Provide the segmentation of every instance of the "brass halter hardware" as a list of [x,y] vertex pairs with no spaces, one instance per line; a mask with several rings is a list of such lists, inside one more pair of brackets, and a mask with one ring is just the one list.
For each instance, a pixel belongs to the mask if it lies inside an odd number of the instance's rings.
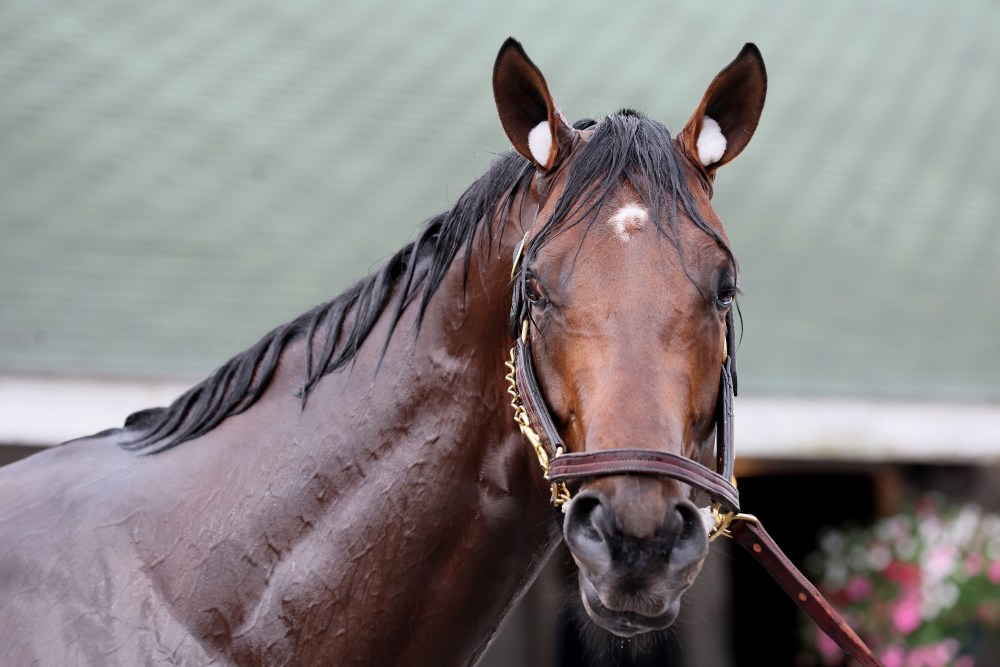
[[[508,382],[507,392],[512,396],[511,405],[514,411],[514,420],[534,451],[545,478],[548,479],[550,467],[550,457],[539,435],[532,426],[517,389],[516,378],[516,346],[511,348],[509,355],[509,360],[504,363],[509,371],[505,378]],[[572,496],[565,483],[553,482],[551,486],[551,501],[554,506],[561,508]],[[521,341],[526,343],[528,330],[528,320],[523,321],[521,333]],[[563,450],[560,446],[554,453],[554,458],[563,454]]]
[[720,512],[721,504],[717,502],[712,504],[710,511],[712,518],[714,521],[714,526],[708,536],[709,542],[713,542],[720,536],[732,538],[729,528],[733,521],[745,521],[753,523],[760,523],[754,515],[734,512]]

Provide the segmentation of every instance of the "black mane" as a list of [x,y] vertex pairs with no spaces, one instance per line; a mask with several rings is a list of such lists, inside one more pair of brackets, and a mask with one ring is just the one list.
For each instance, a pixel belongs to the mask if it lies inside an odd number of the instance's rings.
[[[337,296],[268,333],[252,347],[229,360],[205,380],[186,392],[169,406],[135,413],[126,420],[122,448],[144,454],[159,452],[209,432],[224,419],[249,409],[259,398],[272,380],[281,355],[293,341],[304,337],[306,360],[301,396],[304,401],[323,376],[350,363],[393,297],[397,295],[385,347],[406,307],[419,296],[418,330],[426,309],[457,254],[464,249],[467,275],[472,244],[480,225],[486,224],[485,244],[492,246],[493,215],[506,216],[535,171],[532,164],[513,151],[496,158],[488,171],[463,193],[452,209],[427,221],[415,240],[394,254],[381,268]],[[716,232],[701,218],[684,180],[683,158],[676,156],[668,129],[628,109],[597,122],[594,135],[570,164],[565,187],[553,216],[537,234],[525,252],[528,259],[568,218],[583,214],[588,228],[597,219],[603,200],[625,180],[632,185],[654,217],[657,227],[677,245],[677,207],[682,207],[695,225],[730,250]],[[658,212],[669,204],[671,212],[664,224]],[[523,271],[514,294],[523,298]],[[576,123],[578,130],[595,124],[591,119]]]
[[481,223],[486,225],[486,244],[492,244],[492,213],[505,214],[534,169],[528,161],[512,151],[496,158],[487,172],[473,183],[450,210],[427,221],[415,240],[395,253],[380,269],[354,284],[341,294],[266,334],[259,342],[226,362],[205,380],[183,394],[168,407],[141,411],[130,416],[124,424],[127,431],[135,431],[135,436],[120,443],[123,448],[145,454],[157,453],[209,432],[224,419],[247,410],[258,400],[274,376],[280,356],[292,341],[305,337],[306,371],[301,392],[304,401],[322,377],[348,364],[354,357],[395,294],[401,294],[394,307],[386,346],[404,309],[419,295],[418,327],[429,303],[458,252],[465,248],[466,270],[473,240]]

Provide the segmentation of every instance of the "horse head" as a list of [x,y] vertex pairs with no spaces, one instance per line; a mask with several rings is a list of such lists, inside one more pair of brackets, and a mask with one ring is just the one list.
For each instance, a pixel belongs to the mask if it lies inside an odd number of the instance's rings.
[[[757,126],[765,98],[766,76],[760,52],[750,44],[714,78],[690,120],[674,138],[664,126],[628,109],[599,120],[570,124],[553,100],[543,76],[516,41],[508,40],[498,55],[492,82],[501,123],[516,151],[536,166],[528,197],[536,212],[515,257],[511,332],[521,339],[542,401],[551,420],[552,436],[569,454],[622,450],[650,450],[689,459],[714,469],[713,443],[721,394],[720,367],[726,364],[737,290],[737,266],[724,229],[710,202],[716,171],[742,152]],[[597,624],[623,637],[668,627],[677,617],[681,597],[700,571],[709,546],[704,516],[695,504],[697,489],[674,476],[625,472],[607,466],[574,476],[565,490],[563,536],[578,567],[579,588],[584,607]]]

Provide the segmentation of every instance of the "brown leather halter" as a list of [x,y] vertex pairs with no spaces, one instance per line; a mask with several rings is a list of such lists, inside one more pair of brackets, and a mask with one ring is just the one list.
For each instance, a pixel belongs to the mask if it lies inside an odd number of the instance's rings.
[[754,516],[740,512],[739,495],[734,482],[733,405],[736,388],[734,325],[732,311],[727,314],[726,347],[721,365],[719,398],[716,413],[716,471],[694,460],[671,453],[653,450],[624,448],[587,452],[567,452],[540,390],[533,366],[529,336],[529,301],[524,297],[525,269],[518,270],[524,243],[522,239],[515,251],[512,274],[515,280],[511,314],[511,332],[516,341],[505,364],[515,421],[533,449],[552,491],[551,502],[558,508],[573,499],[568,482],[594,477],[627,473],[661,475],[678,480],[704,492],[712,501],[711,514],[715,524],[708,534],[711,542],[721,535],[732,538],[751,553],[783,589],[838,646],[865,666],[880,666],[880,662],[840,615],[785,555]]

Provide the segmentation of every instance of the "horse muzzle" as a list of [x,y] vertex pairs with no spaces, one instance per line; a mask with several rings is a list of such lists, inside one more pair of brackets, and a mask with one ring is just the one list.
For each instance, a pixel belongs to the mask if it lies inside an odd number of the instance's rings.
[[[698,575],[709,548],[706,528],[698,509],[688,499],[655,494],[659,479],[630,477],[604,478],[602,485],[581,490],[567,505],[563,526],[564,537],[579,570],[580,593],[588,614],[600,626],[619,636],[629,636],[668,627],[676,620],[681,597]],[[613,482],[620,482],[626,489],[614,488]],[[642,494],[628,493],[644,486]]]

